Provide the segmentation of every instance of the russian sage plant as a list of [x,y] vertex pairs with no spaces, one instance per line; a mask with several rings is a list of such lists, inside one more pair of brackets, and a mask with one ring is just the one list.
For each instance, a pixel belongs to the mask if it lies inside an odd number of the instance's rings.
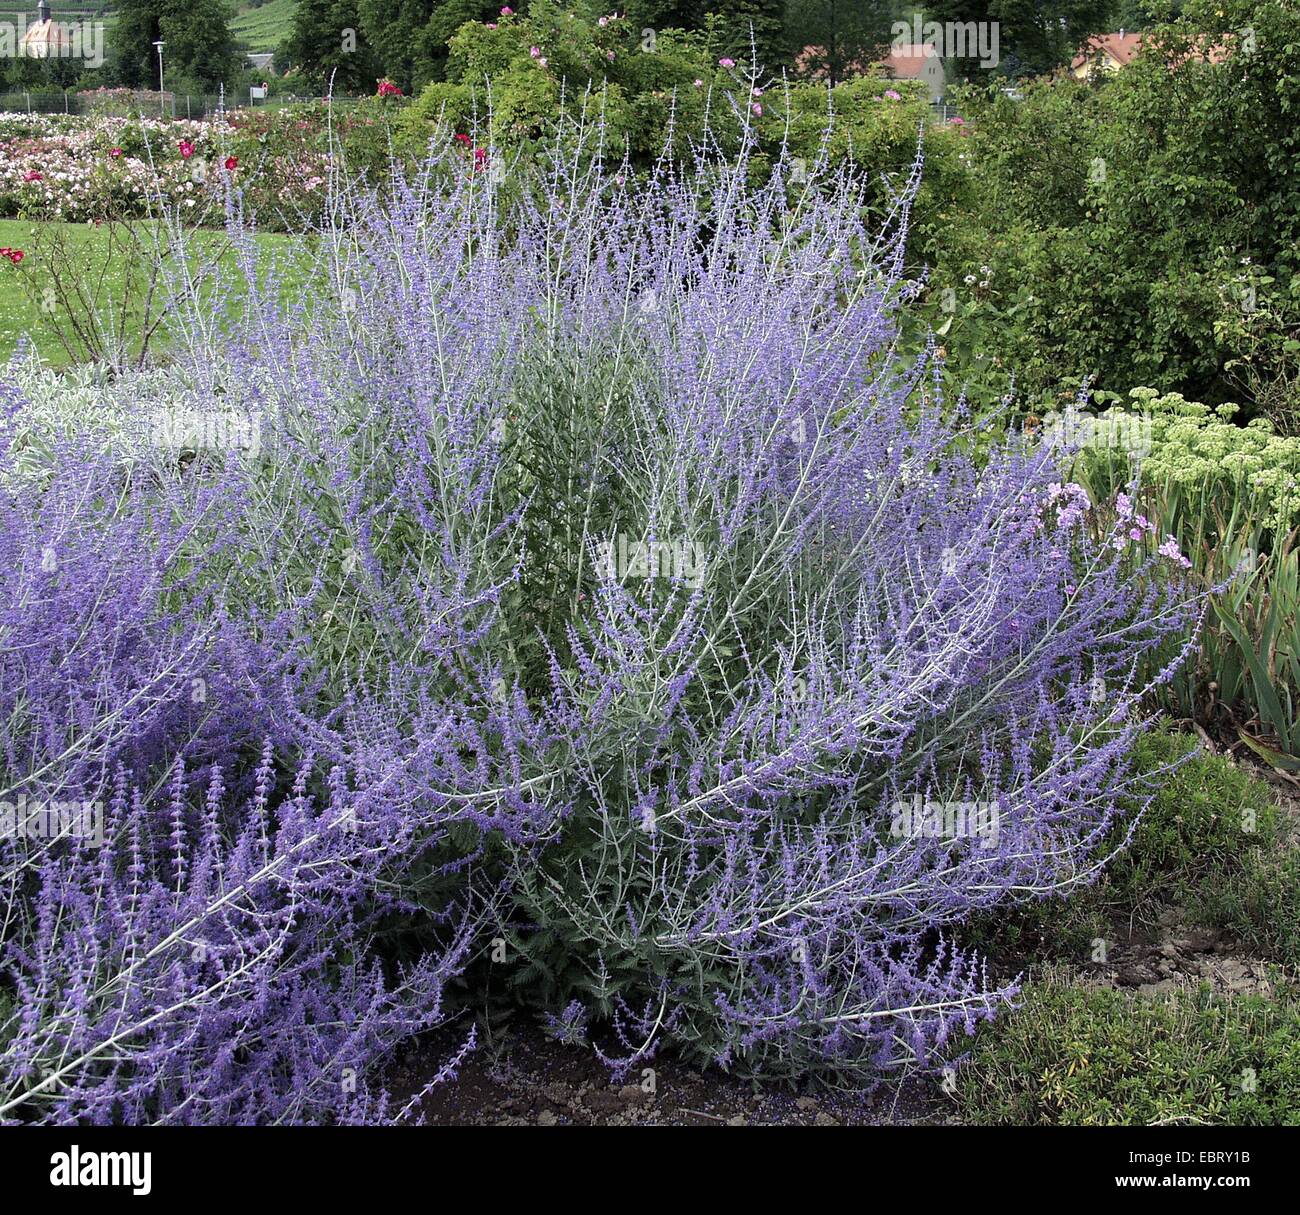
[[[0,507],[0,546],[7,575],[0,610],[0,933],[4,946],[6,1016],[0,1027],[0,1119],[6,1121],[249,1122],[364,1119],[387,1109],[385,1096],[367,1089],[367,1074],[395,1043],[443,1020],[443,986],[469,947],[475,915],[459,888],[440,905],[439,945],[414,958],[382,962],[371,949],[376,919],[402,903],[394,875],[420,867],[460,814],[440,811],[413,790],[396,747],[367,765],[312,749],[332,726],[309,717],[316,691],[301,646],[306,624],[293,610],[264,610],[240,579],[258,529],[249,511],[247,466],[181,467],[163,450],[151,463],[106,450],[97,434],[90,440],[52,438],[48,470],[8,467]],[[343,725],[331,737],[356,739]]]
[[[1,840],[5,1019],[0,1116],[11,1120],[304,1121],[388,1115],[378,1071],[399,1041],[448,1020],[447,981],[494,965],[566,1041],[587,1040],[621,1073],[670,1043],[713,1064],[765,1074],[844,1073],[859,1081],[937,1054],[1011,995],[960,942],[971,914],[1068,891],[1096,876],[1121,808],[1142,791],[1129,751],[1144,722],[1137,670],[1196,614],[1172,564],[1095,525],[1096,512],[1044,443],[978,432],[958,402],[943,402],[930,358],[903,359],[897,341],[906,222],[919,162],[883,231],[865,229],[862,178],[780,162],[758,181],[748,156],[661,167],[648,182],[581,150],[528,169],[436,151],[416,178],[334,197],[310,300],[236,289],[223,326],[210,296],[176,300],[175,378],[184,424],[157,397],[91,441],[29,420],[18,388],[7,399],[27,460],[6,454],[0,540],[11,576],[0,604],[4,797],[103,807],[94,848],[67,814]],[[231,240],[252,277],[258,256],[233,207]]]
[[1138,669],[1196,616],[1173,562],[1142,556],[1121,529],[1099,535],[1086,494],[1059,481],[1057,452],[1033,440],[976,433],[959,402],[943,402],[932,362],[900,358],[897,337],[908,210],[920,161],[882,232],[865,229],[862,177],[781,163],[757,185],[751,162],[708,155],[641,181],[592,157],[560,155],[541,173],[434,153],[421,176],[384,199],[347,198],[323,244],[335,298],[309,321],[262,307],[219,359],[257,373],[295,445],[282,498],[299,502],[305,465],[341,500],[328,542],[351,554],[355,577],[330,602],[347,602],[347,632],[327,641],[338,688],[380,679],[457,725],[461,746],[428,772],[431,795],[461,799],[487,831],[504,812],[528,828],[499,834],[508,903],[496,928],[514,987],[573,1038],[578,1023],[623,1070],[669,1040],[716,1063],[766,1073],[841,1070],[864,1077],[931,1054],[1009,996],[960,945],[961,923],[978,910],[1066,892],[1096,876],[1120,807],[1143,792],[1127,757],[1143,720]]

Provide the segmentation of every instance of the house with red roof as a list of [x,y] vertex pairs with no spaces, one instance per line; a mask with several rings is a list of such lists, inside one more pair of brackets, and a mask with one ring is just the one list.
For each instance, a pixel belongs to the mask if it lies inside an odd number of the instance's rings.
[[1080,80],[1096,74],[1112,74],[1129,65],[1141,50],[1143,35],[1122,30],[1117,33],[1105,33],[1092,36],[1071,61],[1069,73]]

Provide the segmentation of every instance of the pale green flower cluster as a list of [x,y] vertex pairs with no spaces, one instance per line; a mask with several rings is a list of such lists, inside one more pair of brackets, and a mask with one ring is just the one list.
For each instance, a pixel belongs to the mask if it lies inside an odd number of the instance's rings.
[[1141,462],[1142,480],[1148,484],[1174,484],[1188,493],[1201,493],[1228,509],[1234,500],[1245,506],[1264,526],[1288,530],[1300,521],[1300,439],[1277,435],[1268,420],[1257,419],[1243,427],[1232,422],[1239,407],[1230,403],[1213,408],[1184,398],[1178,393],[1162,394],[1152,388],[1136,388],[1129,395],[1136,404],[1121,411],[1136,424],[1140,420],[1150,445]]

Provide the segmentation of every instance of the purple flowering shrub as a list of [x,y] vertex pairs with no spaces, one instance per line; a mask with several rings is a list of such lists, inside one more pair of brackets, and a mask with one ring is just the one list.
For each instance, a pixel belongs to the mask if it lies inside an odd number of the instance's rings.
[[[745,162],[710,157],[642,186],[579,155],[533,171],[443,156],[385,194],[335,197],[311,299],[285,304],[275,290],[234,292],[225,331],[210,297],[178,301],[177,371],[206,437],[162,444],[149,414],[110,440],[57,444],[47,473],[0,462],[0,545],[14,577],[0,596],[0,766],[6,798],[103,805],[98,847],[68,831],[1,838],[0,1119],[311,1122],[391,1115],[377,1074],[395,1045],[452,1017],[447,982],[493,965],[565,1042],[589,1041],[620,1072],[669,1043],[717,1064],[768,1074],[843,1071],[861,1079],[938,1054],[1011,995],[960,942],[972,914],[1066,892],[1095,877],[1122,804],[1141,790],[1129,750],[1143,723],[1139,669],[1189,628],[1196,608],[1162,556],[1142,557],[1057,470],[1058,452],[1031,439],[983,432],[939,391],[935,367],[897,354],[903,247],[919,165],[883,232],[863,226],[863,183],[848,170],[793,183],[788,162],[755,186]],[[242,442],[212,442],[237,415]],[[231,233],[253,273],[251,240]]]
[[[1138,670],[1195,616],[1163,560],[1135,561],[1123,531],[1091,532],[1086,494],[1059,483],[1052,453],[1013,436],[973,460],[959,402],[942,408],[932,369],[893,358],[907,199],[884,237],[862,231],[856,183],[841,177],[820,195],[777,181],[756,191],[716,165],[713,180],[670,179],[633,196],[609,182],[556,189],[537,210],[532,285],[548,323],[536,360],[560,369],[547,400],[517,403],[515,460],[548,470],[529,485],[546,506],[528,551],[545,555],[557,593],[527,611],[549,622],[550,694],[580,719],[581,744],[565,783],[577,799],[554,846],[511,850],[517,945],[569,1038],[578,1024],[603,1020],[615,1040],[610,1062],[626,1070],[668,1039],[723,1065],[771,1072],[837,1068],[863,1075],[929,1055],[1013,993],[989,985],[979,960],[960,949],[960,925],[976,911],[1066,892],[1094,877],[1120,805],[1143,789],[1127,758],[1142,721]],[[570,412],[593,411],[598,424],[579,433]]]
[[[446,747],[447,722],[399,721],[358,682],[348,703],[329,704],[308,645],[312,597],[292,593],[282,555],[304,520],[277,527],[256,487],[266,480],[261,463],[238,457],[182,463],[156,443],[159,418],[140,417],[142,441],[100,451],[89,441],[55,442],[47,473],[31,473],[5,445],[0,502],[0,545],[9,575],[0,598],[0,963],[0,1059],[0,1121],[217,1123],[364,1120],[390,1114],[388,1097],[367,1082],[394,1045],[445,1021],[444,986],[461,968],[483,912],[467,876],[479,832],[462,806],[429,796],[421,759]],[[375,948],[382,922],[415,913],[429,925],[418,954],[402,957]]]
[[[365,572],[354,592],[401,642],[381,642],[386,678],[403,680],[414,661],[422,694],[461,730],[462,747],[429,779],[481,815],[506,807],[529,829],[501,835],[509,902],[492,934],[506,939],[511,981],[565,1040],[600,1039],[613,1067],[629,1068],[667,1039],[714,1062],[766,1072],[842,1068],[865,1075],[932,1052],[1009,996],[960,945],[960,925],[977,911],[1068,891],[1094,878],[1121,804],[1143,791],[1128,754],[1142,721],[1140,670],[1189,630],[1196,611],[1163,558],[1143,559],[1057,471],[1058,453],[1035,441],[978,434],[959,403],[942,403],[933,366],[899,362],[896,323],[911,179],[883,233],[863,227],[862,184],[850,172],[794,184],[789,163],[756,187],[746,165],[711,158],[645,186],[564,156],[526,190],[513,171],[478,173],[439,156],[389,203],[361,202],[329,243],[337,307],[318,313],[313,339],[265,341],[265,308],[249,351],[280,399],[311,402],[310,436],[364,435],[366,489],[335,455],[330,476],[368,502],[346,540]],[[419,547],[441,551],[473,616],[427,642]]]

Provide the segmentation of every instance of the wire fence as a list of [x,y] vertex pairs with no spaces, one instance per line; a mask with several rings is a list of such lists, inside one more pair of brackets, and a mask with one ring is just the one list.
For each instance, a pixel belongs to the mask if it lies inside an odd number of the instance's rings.
[[[324,97],[287,94],[256,100],[232,100],[231,96],[158,94],[144,97],[133,103],[107,105],[92,93],[88,95],[76,92],[0,92],[0,113],[88,115],[100,113],[129,113],[152,117],[201,120],[214,116],[220,111],[238,108],[282,108],[300,104],[326,101]],[[331,100],[337,106],[354,105],[364,98],[335,95]]]
[[[271,98],[232,100],[231,96],[143,93],[130,103],[117,103],[106,107],[104,100],[95,93],[65,92],[0,92],[0,113],[89,115],[99,113],[128,113],[151,117],[199,120],[210,118],[222,110],[241,108],[283,108],[300,104],[325,102],[327,97],[279,93]],[[937,121],[946,122],[960,116],[956,107],[942,102],[931,102],[931,109]],[[331,101],[337,106],[355,105],[366,98],[334,95]]]

